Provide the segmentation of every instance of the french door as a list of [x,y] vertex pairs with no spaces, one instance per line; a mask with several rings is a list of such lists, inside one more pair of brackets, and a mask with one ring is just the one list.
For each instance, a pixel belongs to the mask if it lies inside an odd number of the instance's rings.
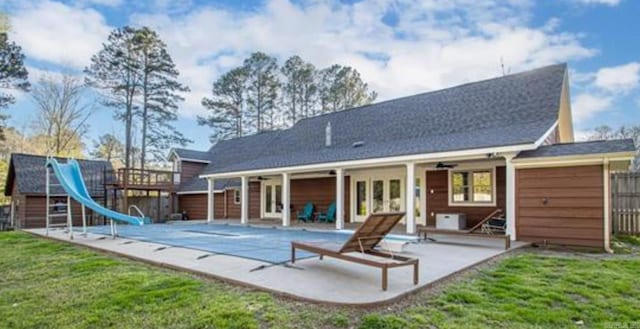
[[281,199],[282,195],[282,186],[280,182],[272,181],[268,181],[262,183],[262,203],[263,217],[270,218],[276,218],[281,217],[282,203]]
[[368,177],[366,178],[356,178],[354,186],[355,191],[354,199],[355,221],[364,221],[368,215],[372,213],[389,212],[396,212],[404,210],[404,187],[403,189],[404,180],[398,177],[373,177],[375,178]]

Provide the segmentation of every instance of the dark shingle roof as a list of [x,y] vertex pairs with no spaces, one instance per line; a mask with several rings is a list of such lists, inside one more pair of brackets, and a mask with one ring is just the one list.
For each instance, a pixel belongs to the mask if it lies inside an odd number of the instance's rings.
[[[194,177],[180,188],[179,192],[199,192],[206,191],[208,186],[206,180],[198,177]],[[214,188],[216,191],[221,190],[228,188],[239,187],[240,185],[240,179],[232,178],[234,179],[216,179],[214,182]]]
[[[526,144],[535,142],[557,121],[562,87],[567,68],[564,63],[521,73],[397,99],[301,120],[290,129],[263,133],[219,142],[210,149],[211,164],[204,169],[203,174],[220,173],[383,157]],[[332,128],[332,147],[325,147],[325,128],[330,121]],[[365,145],[355,148],[352,143],[361,141]]]
[[566,156],[613,153],[626,152],[632,152],[636,151],[633,139],[623,139],[619,140],[604,140],[584,142],[568,143],[548,145],[542,146],[534,150],[521,152],[517,157],[517,159]]
[[171,152],[175,152],[182,160],[190,160],[209,161],[209,153],[205,151],[200,151],[188,149],[178,148],[173,148]]
[[[10,166],[6,183],[5,191],[5,195],[11,195],[11,188],[14,181],[20,194],[31,195],[44,195],[46,192],[46,172],[45,165],[47,157],[45,156],[15,153],[11,155]],[[100,160],[78,160],[87,188],[93,197],[102,197],[104,193],[103,181],[104,177],[104,170],[112,170],[111,162]],[[50,191],[54,194],[65,194],[61,186],[52,186]],[[52,173],[51,184],[58,184],[57,180]],[[63,158],[55,158],[62,163],[67,161]]]

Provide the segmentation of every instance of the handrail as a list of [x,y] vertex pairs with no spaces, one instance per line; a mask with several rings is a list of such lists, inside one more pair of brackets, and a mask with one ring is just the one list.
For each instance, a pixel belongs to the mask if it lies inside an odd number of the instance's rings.
[[145,217],[144,213],[135,205],[130,205],[128,209],[128,215],[131,216],[131,209],[135,209],[138,214],[140,218],[144,219]]
[[502,213],[502,209],[496,209],[487,216],[480,221],[474,226],[470,229],[469,228],[469,232],[471,232],[475,231],[497,214]]

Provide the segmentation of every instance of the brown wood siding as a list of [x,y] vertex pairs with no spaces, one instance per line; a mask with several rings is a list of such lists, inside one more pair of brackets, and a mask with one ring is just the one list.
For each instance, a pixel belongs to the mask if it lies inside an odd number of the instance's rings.
[[[179,211],[181,212],[186,211],[190,220],[198,220],[207,219],[207,194],[186,194],[184,195],[179,195]],[[224,212],[224,199],[222,193],[215,193],[214,198],[214,204],[215,218],[223,218]]]
[[194,162],[182,161],[181,166],[180,179],[180,183],[183,184],[187,183],[194,177],[198,176],[207,165],[206,163],[198,163]]
[[[46,226],[46,196],[22,196],[20,199],[18,212],[19,228],[42,228]],[[81,205],[72,199],[71,202],[72,217],[74,226],[82,226],[82,216]],[[52,217],[52,223],[66,223],[66,217]],[[66,204],[66,196],[60,197],[51,197],[50,202],[53,203],[59,200]],[[91,224],[91,220],[93,217],[93,212],[87,208],[86,212],[88,224]],[[97,202],[101,203],[101,199],[96,199]]]
[[603,170],[601,165],[590,166],[524,169],[517,169],[516,174],[516,234],[518,240],[528,241],[541,243],[546,242],[556,244],[602,247],[604,243],[603,230]]
[[[321,178],[297,179],[291,180],[291,204],[293,208],[291,216],[292,220],[296,220],[297,215],[297,211],[301,210],[307,202],[312,202],[315,206],[317,211],[326,212],[330,204],[336,200],[336,179],[333,177]],[[345,207],[344,212],[345,222],[350,222],[350,195],[349,191],[350,183],[349,177],[347,176],[344,183],[345,189]]]
[[496,207],[466,206],[457,206],[449,207],[448,202],[449,195],[448,188],[448,171],[444,170],[438,171],[426,171],[427,226],[435,226],[435,215],[439,213],[465,213],[467,220],[467,226],[471,227],[491,213],[497,208],[505,210],[505,190],[506,186],[505,167],[496,167]]
[[261,191],[260,182],[249,182],[249,217],[252,219],[257,219],[261,217],[260,210],[260,204],[261,200],[260,191]]

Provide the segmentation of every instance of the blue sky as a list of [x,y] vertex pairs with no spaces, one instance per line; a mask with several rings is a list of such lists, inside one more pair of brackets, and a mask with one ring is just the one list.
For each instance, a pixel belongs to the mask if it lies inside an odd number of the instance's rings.
[[[462,0],[438,1],[434,0],[312,1],[267,0],[237,1],[146,0],[140,1],[110,0],[4,0],[0,8],[9,14],[13,28],[11,37],[23,47],[33,82],[43,75],[64,71],[79,74],[113,28],[124,25],[146,25],[156,29],[166,42],[181,74],[180,80],[192,89],[180,109],[180,119],[175,125],[196,142],[190,148],[208,149],[209,128],[197,126],[195,117],[205,113],[199,101],[209,94],[212,81],[254,51],[261,50],[283,59],[296,53],[320,67],[335,63],[354,66],[383,100],[501,75],[500,58],[512,73],[565,61],[570,66],[571,94],[575,128],[578,138],[597,125],[640,124],[640,1],[624,0],[568,0],[546,1],[520,0],[490,1]],[[91,118],[88,140],[109,132],[122,136],[122,123],[113,120],[111,109],[101,108]],[[9,124],[27,130],[35,115],[34,105],[27,95],[19,95],[17,104],[9,109]]]

